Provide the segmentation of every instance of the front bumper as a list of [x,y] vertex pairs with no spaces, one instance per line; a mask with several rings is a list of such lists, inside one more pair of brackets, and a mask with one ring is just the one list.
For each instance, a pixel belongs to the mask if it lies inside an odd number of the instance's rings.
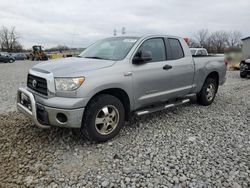
[[[33,121],[38,127],[43,128],[50,128],[51,126],[55,126],[71,128],[80,128],[82,123],[82,117],[84,112],[84,108],[69,109],[57,108],[52,107],[44,105],[40,103],[36,102],[34,95],[30,92],[24,88],[19,88],[19,89],[17,93],[17,109],[26,115],[33,120]],[[23,93],[26,97],[27,95],[28,104],[24,103],[22,97]],[[61,101],[61,103],[64,103],[64,101]],[[65,118],[60,118],[63,116]],[[65,101],[67,101],[66,97]]]
[[248,70],[240,70],[241,73],[250,74],[250,69]]

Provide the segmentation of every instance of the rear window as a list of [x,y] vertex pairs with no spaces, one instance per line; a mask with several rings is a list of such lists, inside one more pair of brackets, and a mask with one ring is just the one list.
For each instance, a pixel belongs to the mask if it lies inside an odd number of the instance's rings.
[[174,39],[170,38],[168,40],[169,42],[171,54],[171,60],[176,60],[184,57],[184,53],[181,45],[178,39]]
[[207,54],[208,53],[204,50],[198,50],[197,54],[196,55],[206,56]]
[[197,50],[190,50],[192,55],[195,55],[196,51]]

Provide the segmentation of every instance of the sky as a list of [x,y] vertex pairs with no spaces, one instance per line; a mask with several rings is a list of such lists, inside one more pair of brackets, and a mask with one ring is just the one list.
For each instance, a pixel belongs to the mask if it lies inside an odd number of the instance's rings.
[[113,30],[117,29],[117,35],[121,35],[122,26],[126,28],[126,35],[132,36],[136,36],[158,34],[167,34],[185,37],[193,37],[198,30],[205,28],[212,32],[218,30],[232,31],[236,30],[241,32],[243,37],[250,36],[250,0],[31,0],[0,0],[0,26],[5,26],[9,28],[14,26],[20,36],[20,40],[25,48],[31,48],[32,45],[39,44],[47,48],[59,45],[66,45],[72,47],[86,47],[97,40],[107,37],[113,36]]

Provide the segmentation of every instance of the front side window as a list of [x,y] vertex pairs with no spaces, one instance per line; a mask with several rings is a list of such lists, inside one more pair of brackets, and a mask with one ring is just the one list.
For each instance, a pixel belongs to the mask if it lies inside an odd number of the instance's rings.
[[165,61],[166,59],[166,55],[165,46],[164,42],[162,38],[153,38],[155,39],[150,39],[145,41],[140,47],[138,50],[139,53],[142,54],[144,52],[151,54],[152,58],[152,60],[148,62],[154,62]]
[[171,52],[171,58],[172,56],[171,60],[176,60],[184,57],[184,55],[182,47],[178,39],[174,39],[170,38],[168,39],[169,43]]
[[136,37],[112,37],[114,38],[109,38],[102,40],[99,41],[95,43],[83,51],[78,57],[91,58],[96,59],[113,60],[115,61],[124,59],[135,43],[137,42],[138,38]]

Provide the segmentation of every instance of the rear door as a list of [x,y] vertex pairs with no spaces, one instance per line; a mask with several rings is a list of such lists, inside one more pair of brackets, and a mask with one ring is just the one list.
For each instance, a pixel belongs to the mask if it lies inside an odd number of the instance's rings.
[[165,40],[166,44],[166,48],[168,56],[167,57],[167,65],[171,66],[172,68],[165,74],[168,74],[168,98],[177,97],[181,97],[190,93],[193,86],[194,70],[195,69],[193,59],[191,55],[192,54],[185,54],[184,48],[188,49],[188,47],[184,40],[183,41],[176,38],[166,38]]

